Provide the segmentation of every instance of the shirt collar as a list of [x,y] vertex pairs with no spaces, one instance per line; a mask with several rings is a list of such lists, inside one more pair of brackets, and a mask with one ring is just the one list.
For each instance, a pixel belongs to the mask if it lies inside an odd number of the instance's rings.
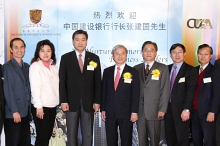
[[80,54],[83,56],[81,57],[85,57],[86,50],[85,52],[85,49],[82,53],[79,53],[75,48],[76,55],[78,59],[79,55]]
[[173,64],[173,68],[175,65],[179,70],[183,63],[183,61],[177,64]]
[[202,66],[203,70],[207,67],[209,63],[205,64],[207,65],[201,66],[201,63],[200,65],[200,69]]
[[150,62],[152,63],[146,64],[148,63],[144,62],[145,64],[145,69],[147,65],[149,65],[149,71],[153,65],[155,61]]
[[[120,70],[123,70],[125,66],[125,63],[120,66]],[[116,71],[118,66],[116,65],[115,65],[115,69]]]

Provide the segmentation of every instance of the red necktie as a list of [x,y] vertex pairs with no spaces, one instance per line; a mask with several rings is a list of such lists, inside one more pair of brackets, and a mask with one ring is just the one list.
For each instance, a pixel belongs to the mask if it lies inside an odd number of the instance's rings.
[[117,71],[115,79],[114,86],[115,90],[116,90],[119,82],[120,76],[120,67],[117,67]]
[[83,72],[83,67],[82,54],[79,54],[79,56],[78,61],[81,72]]
[[149,71],[149,65],[146,65],[146,71],[145,69],[146,75],[148,75]]

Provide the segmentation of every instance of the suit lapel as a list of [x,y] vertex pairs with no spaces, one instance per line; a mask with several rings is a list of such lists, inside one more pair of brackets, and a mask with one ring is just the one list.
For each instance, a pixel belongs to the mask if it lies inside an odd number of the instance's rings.
[[152,74],[151,76],[152,70],[157,69],[158,63],[155,61],[149,72],[146,80],[145,83],[146,85],[148,83],[152,76]]
[[[209,63],[207,67],[206,67],[204,71],[205,71],[204,74],[203,78],[202,79],[201,86],[200,84],[200,89],[203,89],[204,85],[205,85],[203,79],[206,78],[211,77],[210,70],[211,72],[211,64]],[[199,73],[200,66],[198,67],[198,71]]]
[[75,64],[75,65],[80,72],[81,72],[78,61],[76,54],[76,52],[74,50],[72,54],[74,55],[72,55],[73,59],[69,59],[74,62],[72,63]]
[[144,85],[145,83],[145,72],[144,74],[145,69],[144,66],[145,64],[144,63],[142,64],[141,65],[139,69],[139,72],[140,78]]
[[[13,58],[11,61],[11,62],[14,67],[14,69],[19,75],[24,82],[26,82],[26,80],[20,66],[18,65],[17,61]],[[25,67],[24,66],[24,68],[25,68]],[[26,72],[26,69],[25,70]]]
[[112,87],[113,91],[115,91],[114,86],[114,74],[115,66],[116,65],[112,66],[110,71],[109,74],[110,83]]
[[83,72],[85,72],[87,70],[87,66],[91,60],[89,55],[86,50],[85,55],[84,64],[83,68]]
[[183,76],[185,72],[185,64],[184,61],[181,67],[180,66],[179,72],[178,72],[174,82],[172,90],[174,90],[174,89],[178,84],[180,78],[183,77]]
[[120,88],[124,83],[123,74],[126,72],[128,72],[128,68],[126,64],[125,65],[125,66],[120,77],[120,78],[116,91],[120,89]]

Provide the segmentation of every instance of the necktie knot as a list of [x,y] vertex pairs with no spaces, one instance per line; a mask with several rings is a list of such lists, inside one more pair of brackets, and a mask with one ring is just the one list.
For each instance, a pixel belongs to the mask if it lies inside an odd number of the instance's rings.
[[199,74],[203,71],[203,67],[200,67]]
[[175,64],[174,67],[175,71],[177,68],[177,66]]
[[82,54],[79,54],[80,59],[82,56]]
[[118,68],[116,69],[120,71],[120,67],[116,67]]

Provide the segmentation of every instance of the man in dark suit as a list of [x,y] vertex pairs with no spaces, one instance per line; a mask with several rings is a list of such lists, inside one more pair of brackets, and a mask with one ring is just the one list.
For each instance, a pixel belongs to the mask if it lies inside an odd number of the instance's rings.
[[10,50],[13,55],[12,59],[7,62],[2,66],[2,70],[4,79],[4,85],[3,83],[5,98],[5,117],[4,128],[5,132],[6,146],[29,146],[30,144],[30,127],[29,123],[30,119],[29,120],[30,112],[30,103],[31,97],[29,79],[29,65],[22,60],[23,57],[25,53],[25,50],[26,46],[23,40],[19,38],[15,38],[10,41]]
[[220,87],[219,86],[219,72],[216,70],[214,70],[214,66],[209,62],[212,57],[213,52],[212,47],[206,44],[203,44],[198,47],[197,55],[198,53],[198,59],[200,64],[201,65],[197,67],[198,77],[198,83],[196,89],[196,91],[193,102],[193,108],[192,129],[192,134],[193,142],[194,146],[203,146],[201,145],[210,146],[214,146],[215,144],[215,114],[216,114],[218,110],[219,100],[219,95],[218,95]]
[[[1,135],[2,129],[5,116],[4,118],[4,99],[3,84],[2,75],[1,70],[2,66],[0,63],[0,137]],[[1,140],[1,136],[0,138]]]
[[75,49],[74,51],[65,54],[61,57],[60,68],[59,72],[60,82],[59,86],[61,107],[64,112],[66,112],[67,128],[68,128],[67,133],[67,146],[77,146],[78,128],[79,122],[80,120],[80,124],[82,133],[82,146],[92,146],[94,111],[98,112],[100,106],[101,100],[101,71],[99,57],[96,55],[85,50],[87,45],[88,35],[86,31],[78,30],[73,33],[72,38],[73,45]]
[[139,113],[138,111],[139,118],[137,122],[137,126],[139,142],[139,146],[148,146],[148,134],[150,138],[150,146],[159,146],[161,129],[161,121],[163,118],[167,109],[169,98],[169,91],[170,87],[169,74],[168,68],[166,65],[156,62],[155,60],[157,53],[158,48],[156,43],[150,41],[146,41],[142,46],[142,55],[145,62],[133,67],[139,71],[140,83],[140,92]]
[[113,58],[116,64],[112,66],[105,69],[103,74],[102,87],[102,102],[101,106],[102,116],[102,120],[105,121],[107,140],[107,146],[116,146],[118,142],[118,135],[117,130],[119,126],[121,141],[121,146],[132,146],[132,136],[133,122],[136,122],[138,119],[138,108],[140,93],[140,88],[139,75],[137,70],[129,66],[125,63],[127,58],[127,48],[122,45],[116,45],[112,51]]
[[184,58],[186,54],[186,50],[184,46],[184,45],[177,43],[178,44],[173,44],[170,49],[170,56],[173,60],[173,64],[169,65],[170,79],[170,101],[168,105],[167,113],[166,113],[164,118],[165,126],[165,135],[167,143],[168,146],[189,146],[189,140],[190,118],[190,114],[192,110],[192,104],[194,96],[196,90],[197,80],[197,76],[198,74],[196,68],[184,62]]
[[[220,103],[218,107],[218,113],[217,111],[216,118],[215,117],[216,120],[216,146],[220,146]],[[220,59],[218,59],[217,61],[216,59],[214,66],[216,70],[220,70]]]

